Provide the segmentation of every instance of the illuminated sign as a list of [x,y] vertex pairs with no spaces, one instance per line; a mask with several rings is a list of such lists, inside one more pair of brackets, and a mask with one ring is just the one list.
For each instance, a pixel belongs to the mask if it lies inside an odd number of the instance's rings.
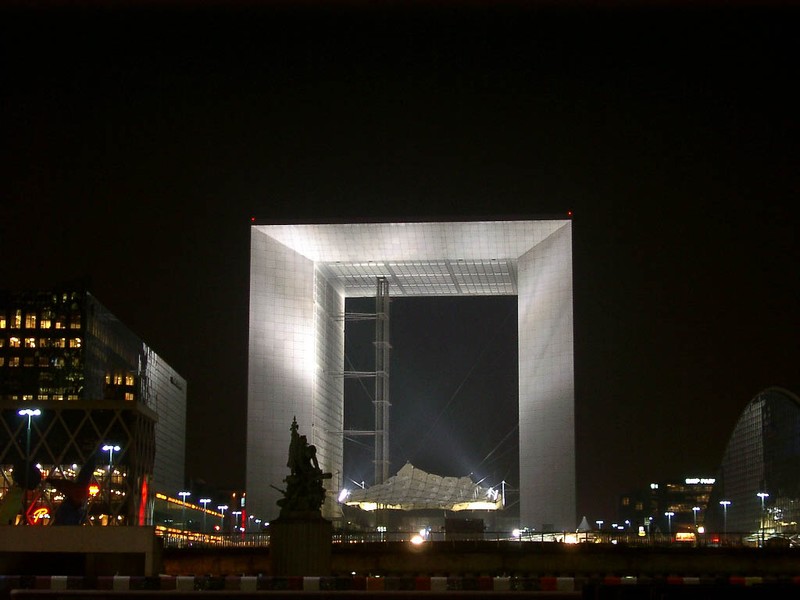
[[91,484],[89,487],[89,492],[90,496],[95,496],[98,494],[100,490],[99,485],[95,484]]
[[41,507],[32,512],[31,517],[33,522],[36,523],[41,519],[49,519],[50,517],[49,511],[46,507]]
[[699,484],[704,485],[712,485],[716,482],[714,478],[686,478],[684,482],[688,485],[695,485]]

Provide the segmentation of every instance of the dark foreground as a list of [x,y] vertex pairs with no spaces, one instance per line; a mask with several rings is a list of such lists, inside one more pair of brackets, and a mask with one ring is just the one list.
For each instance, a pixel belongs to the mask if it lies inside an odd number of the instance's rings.
[[800,598],[800,577],[765,578],[761,577],[732,577],[704,578],[672,576],[663,578],[605,576],[589,578],[559,577],[532,577],[528,578],[488,577],[463,578],[457,577],[350,577],[201,577],[126,577],[122,576],[93,578],[71,577],[16,577],[0,576],[0,600],[136,600],[157,600],[163,598],[210,596],[215,600],[341,600],[353,598],[364,600],[451,600],[455,598],[489,597],[493,600],[547,599],[552,598],[598,600],[655,600],[717,598]]

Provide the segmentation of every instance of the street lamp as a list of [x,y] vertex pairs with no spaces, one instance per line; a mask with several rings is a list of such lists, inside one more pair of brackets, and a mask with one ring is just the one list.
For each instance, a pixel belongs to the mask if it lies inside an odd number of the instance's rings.
[[702,509],[698,506],[693,506],[695,507],[692,507],[694,524],[695,532],[697,529],[697,513]]
[[41,415],[41,409],[22,409],[18,411],[18,415],[27,417],[27,427],[26,444],[25,465],[23,499],[23,512],[22,519],[23,525],[28,525],[27,517],[28,507],[28,489],[29,485],[30,459],[31,424],[32,417]]
[[228,509],[228,505],[218,505],[217,508],[221,513],[220,531],[224,533],[224,511]]
[[667,515],[668,521],[668,534],[672,535],[671,534],[671,518],[676,514],[672,511],[668,511],[664,513],[666,517]]
[[191,495],[191,491],[179,491],[178,494],[182,498],[183,502],[182,507],[182,531],[186,531],[185,511],[186,505],[186,497]]
[[727,512],[728,506],[732,504],[730,500],[722,500],[718,503],[723,506],[723,513],[724,511],[723,520],[723,533],[727,535]]
[[596,523],[598,527],[598,530],[602,530],[602,526],[604,522],[603,520],[597,520]]
[[760,492],[756,494],[761,500],[761,528],[761,546],[764,546],[765,529],[764,525],[765,517],[764,519],[765,505],[765,499],[770,495],[765,492]]
[[109,469],[113,464],[113,453],[121,450],[121,447],[118,445],[113,445],[107,444],[102,447],[102,451],[109,452]]
[[207,532],[206,531],[206,520],[207,504],[211,503],[211,498],[201,498],[200,500],[199,498],[199,503],[203,505],[204,509],[203,514],[203,533]]
[[102,447],[102,450],[109,453],[108,473],[107,480],[107,490],[108,512],[109,523],[111,523],[111,517],[112,513],[111,506],[111,483],[113,463],[113,453],[121,450],[121,446],[114,444],[107,444]]
[[232,532],[237,531],[239,529],[237,521],[238,521],[238,517],[242,514],[241,511],[232,511],[231,513],[232,517],[234,517],[232,520]]

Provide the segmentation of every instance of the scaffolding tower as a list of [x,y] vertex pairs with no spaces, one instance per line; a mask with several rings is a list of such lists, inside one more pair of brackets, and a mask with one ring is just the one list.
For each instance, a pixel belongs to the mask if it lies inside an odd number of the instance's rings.
[[390,410],[389,387],[390,354],[389,329],[390,323],[389,316],[390,306],[389,283],[386,278],[378,278],[377,282],[376,297],[375,359],[375,397],[374,401],[375,409],[375,484],[381,484],[389,478],[389,416]]
[[375,313],[367,315],[363,314],[345,315],[346,320],[354,320],[375,319],[375,371],[345,371],[344,376],[350,378],[374,378],[375,385],[373,402],[374,408],[374,430],[344,430],[344,436],[374,436],[374,484],[384,483],[389,477],[389,448],[390,444],[389,429],[390,400],[389,396],[390,356],[390,296],[388,279],[384,277],[377,278]]

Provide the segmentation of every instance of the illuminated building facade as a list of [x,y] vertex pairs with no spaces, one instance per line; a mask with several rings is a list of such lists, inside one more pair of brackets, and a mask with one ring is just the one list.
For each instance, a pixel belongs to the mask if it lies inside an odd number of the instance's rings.
[[754,544],[763,537],[781,536],[800,540],[800,414],[800,399],[796,394],[781,388],[774,387],[765,390],[754,397],[744,409],[729,439],[718,473],[709,508],[709,515],[715,531],[750,535]]
[[[624,494],[620,498],[618,508],[618,525],[633,530],[643,527],[646,531],[659,532],[695,531],[697,527],[702,527],[705,521],[710,497],[715,480],[708,477],[689,477],[675,481],[665,481],[649,484],[648,488]],[[666,513],[672,513],[668,519]]]
[[[247,461],[247,489],[252,511],[274,517],[280,493],[272,487],[283,487],[293,416],[316,449],[321,469],[333,473],[341,472],[343,447],[344,298],[375,296],[377,278],[387,278],[391,296],[438,296],[505,295],[518,297],[520,473],[520,523],[539,529],[571,530],[576,527],[575,486],[572,267],[571,221],[565,220],[532,220],[524,221],[420,222],[328,224],[253,224],[251,231]],[[331,494],[324,509],[330,517],[334,510],[333,480],[326,480]]]
[[[90,513],[101,515],[106,523],[110,516],[120,523],[133,524],[149,521],[154,490],[179,490],[184,484],[186,401],[186,381],[85,290],[0,293],[0,464],[2,468],[0,491],[6,492],[11,488],[13,467],[26,462],[27,421],[17,413],[21,409],[39,409],[42,413],[31,420],[30,463],[39,464],[45,477],[73,479],[84,464],[95,461],[96,494],[90,504]],[[59,502],[59,494],[47,484],[41,485],[30,509],[46,514]]]

